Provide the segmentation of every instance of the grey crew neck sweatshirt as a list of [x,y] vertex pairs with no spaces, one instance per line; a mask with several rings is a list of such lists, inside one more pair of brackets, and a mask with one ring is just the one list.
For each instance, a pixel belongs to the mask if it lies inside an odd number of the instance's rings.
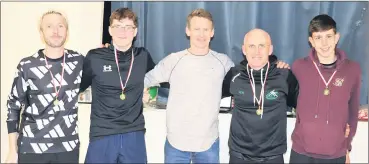
[[209,149],[218,137],[218,116],[220,104],[223,79],[227,73],[234,64],[227,55],[210,50],[208,54],[200,56],[194,55],[187,50],[183,50],[178,52],[170,54],[158,63],[155,68],[146,74],[145,79],[145,87],[155,86],[163,82],[170,82],[170,90],[168,99],[166,120],[167,122],[167,138],[170,144],[176,148],[183,151],[200,152]]

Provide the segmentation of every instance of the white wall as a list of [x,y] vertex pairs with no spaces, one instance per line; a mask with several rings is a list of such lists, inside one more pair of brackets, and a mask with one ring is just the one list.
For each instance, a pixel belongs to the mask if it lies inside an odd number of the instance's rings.
[[[44,47],[38,31],[38,26],[39,20],[42,14],[47,11],[53,9],[61,11],[66,15],[69,22],[69,38],[66,45],[66,48],[75,50],[85,55],[90,49],[95,48],[101,45],[103,20],[103,2],[2,2],[1,5],[1,126],[1,162],[5,161],[8,149],[8,141],[6,124],[5,120],[7,115],[6,102],[10,90],[17,64],[21,59],[34,53],[39,49]],[[79,113],[81,138],[81,154],[80,159],[84,159],[87,143],[88,145],[88,136],[90,109],[89,105],[80,105]]]

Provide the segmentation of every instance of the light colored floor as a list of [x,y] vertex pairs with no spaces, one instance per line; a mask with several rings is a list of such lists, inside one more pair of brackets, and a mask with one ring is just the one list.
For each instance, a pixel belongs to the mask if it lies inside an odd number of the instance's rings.
[[[150,163],[164,163],[164,146],[166,135],[166,129],[165,122],[166,124],[165,110],[155,110],[145,109],[144,113],[146,122],[146,141],[148,161]],[[358,127],[357,134],[353,141],[353,149],[351,155],[351,163],[368,163],[368,122],[360,122]],[[81,144],[80,153],[80,162],[83,163],[87,149],[88,144],[90,119],[89,120],[90,112],[90,106],[84,104],[80,105],[79,114],[79,128]],[[227,145],[229,130],[229,126],[231,118],[231,114],[219,114],[220,146],[220,163],[228,163],[229,158],[228,153],[228,145]],[[1,128],[2,133],[1,150],[1,161],[4,162],[7,152],[7,145],[8,147],[6,132],[6,125]],[[289,119],[287,128],[288,138],[291,134],[294,126],[294,119]],[[291,144],[290,140],[288,140],[288,149],[284,157],[286,162],[290,161],[289,160],[289,156]]]

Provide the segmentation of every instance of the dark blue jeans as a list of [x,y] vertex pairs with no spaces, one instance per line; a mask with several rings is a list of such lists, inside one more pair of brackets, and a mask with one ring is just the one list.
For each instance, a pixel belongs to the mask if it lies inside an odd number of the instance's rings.
[[90,142],[88,148],[85,160],[85,163],[147,163],[147,159],[145,139],[144,131],[136,131],[138,132],[133,132],[121,134],[113,135],[106,136],[100,139]]
[[175,148],[166,140],[165,147],[165,163],[191,163],[192,160],[192,163],[219,163],[219,137],[208,150],[201,152],[192,152],[182,151]]

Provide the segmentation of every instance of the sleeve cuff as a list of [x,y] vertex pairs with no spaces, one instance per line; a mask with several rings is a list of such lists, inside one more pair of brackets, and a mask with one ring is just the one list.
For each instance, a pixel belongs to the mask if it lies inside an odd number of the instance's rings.
[[7,121],[8,134],[16,132],[18,132],[18,122],[16,121]]

